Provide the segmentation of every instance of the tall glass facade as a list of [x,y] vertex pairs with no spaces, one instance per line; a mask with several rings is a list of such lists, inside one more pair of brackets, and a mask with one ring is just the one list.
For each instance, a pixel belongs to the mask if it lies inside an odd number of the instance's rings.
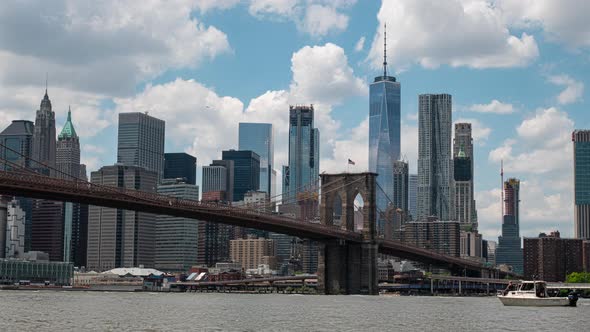
[[230,150],[228,151],[222,151],[222,160],[227,161],[234,161],[233,201],[242,201],[246,192],[251,191],[258,191],[260,182],[259,175],[260,177],[260,159],[257,153],[249,150],[241,151]]
[[[378,76],[370,86],[369,99],[369,171],[374,172],[378,174],[377,183],[382,190],[377,189],[377,206],[378,212],[385,212],[389,202],[394,199],[394,185],[393,170],[394,162],[398,160],[400,155],[400,135],[401,127],[400,118],[401,86],[399,82],[396,82],[396,78],[391,76]],[[383,221],[379,220],[378,225],[381,230]]]
[[164,179],[176,179],[181,178],[185,179],[185,182],[189,184],[196,185],[196,169],[197,159],[193,156],[186,153],[164,153]]
[[575,206],[574,210],[575,228],[575,238],[590,239],[590,130],[575,130],[572,135],[572,140],[574,144],[574,180]]
[[239,150],[248,150],[253,151],[260,156],[260,183],[259,190],[262,191],[267,192],[269,197],[274,193],[272,186],[272,172],[274,165],[274,141],[272,124],[264,123],[239,123]]
[[318,180],[319,172],[319,130],[314,127],[314,111],[313,106],[291,106],[289,119],[290,123],[289,132],[289,166],[283,168],[283,202],[292,200],[298,193],[306,190],[306,186],[312,185]]

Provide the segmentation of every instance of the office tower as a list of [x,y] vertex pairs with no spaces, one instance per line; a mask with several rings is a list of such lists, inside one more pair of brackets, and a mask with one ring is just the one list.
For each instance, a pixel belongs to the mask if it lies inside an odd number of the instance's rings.
[[574,197],[574,232],[576,238],[590,239],[590,130],[575,130],[572,134],[572,139],[574,146]]
[[164,153],[164,179],[183,179],[188,184],[196,185],[196,167],[197,161],[196,157],[190,155],[186,153]]
[[236,239],[230,241],[230,257],[233,262],[239,262],[244,270],[258,268],[258,264],[262,264],[263,257],[274,257],[276,254],[276,245],[274,240],[268,239],[251,238],[247,239]]
[[[455,136],[453,141],[454,173],[454,182],[455,186],[454,190],[456,219],[465,225],[469,225],[473,230],[477,230],[477,214],[474,196],[474,157],[473,150],[472,127],[471,123],[455,123]],[[462,171],[458,174],[456,169],[459,165],[459,163]],[[458,181],[457,176],[463,178]]]
[[487,241],[487,262],[494,266],[496,265],[496,258],[497,242],[493,241]]
[[233,161],[234,165],[233,197],[233,201],[242,201],[246,192],[251,191],[256,191],[259,189],[260,181],[260,157],[254,151],[243,151],[230,150],[226,151],[222,151],[222,160],[227,161]]
[[[0,158],[9,162],[0,163],[0,170],[8,170],[20,167],[31,168],[31,163],[34,127],[33,122],[24,120],[14,120],[9,126],[0,133],[0,143],[4,146],[0,146]],[[32,208],[32,199],[25,197],[16,197],[20,207],[23,211],[25,215],[25,251],[30,251],[31,245]]]
[[49,260],[54,261],[63,261],[64,259],[64,219],[64,203],[60,202],[38,199],[32,199],[32,216],[31,239],[31,251],[41,251],[49,254]]
[[55,114],[52,110],[52,106],[46,90],[43,100],[41,101],[40,108],[36,112],[34,131],[32,139],[32,158],[36,161],[31,167],[38,169],[43,173],[49,175],[53,175],[54,171],[49,168],[54,168],[56,156],[56,139]]
[[7,238],[6,239],[7,231],[7,227],[8,203],[9,197],[0,195],[0,259],[5,258]]
[[[6,221],[6,230],[4,240],[5,245],[3,249],[1,245],[0,250],[4,249],[4,258],[20,258],[24,255],[25,233],[25,212],[20,208],[18,200],[15,199],[7,202]],[[0,232],[0,238],[2,235]]]
[[208,166],[203,166],[202,181],[202,191],[205,199],[205,193],[220,193],[223,197],[219,196],[218,200],[233,202],[234,180],[234,160],[215,160]]
[[452,221],[424,220],[426,221],[421,221],[409,222],[403,225],[402,240],[405,243],[431,250],[447,255],[458,257],[460,256],[460,227],[458,222]]
[[[71,118],[71,109],[69,109],[67,119],[58,137],[56,149],[56,169],[57,167],[56,177],[67,180],[73,180],[79,178],[80,174],[80,143],[79,138],[74,128]],[[64,231],[64,248],[63,261],[68,262],[73,262],[75,254],[78,249],[74,244],[79,244],[79,239],[75,238],[79,236],[80,210],[80,204],[77,203],[65,202],[63,215],[64,217],[63,225]]]
[[[384,51],[383,76],[379,76],[375,77],[374,82],[370,85],[369,98],[369,171],[377,173],[377,184],[380,188],[377,189],[376,202],[378,213],[385,212],[389,203],[393,199],[394,193],[394,184],[393,173],[394,162],[398,160],[400,156],[400,151],[401,113],[400,109],[401,99],[401,86],[394,76],[388,76],[387,71],[386,51],[387,49],[385,32],[384,39]],[[378,224],[378,229],[382,229],[383,225],[383,221],[379,217]]]
[[393,204],[397,209],[401,209],[406,221],[409,213],[409,206],[408,202],[409,192],[409,167],[408,162],[403,161],[399,160],[394,162],[393,169],[393,182],[394,186],[393,197]]
[[536,279],[551,282],[564,282],[567,275],[573,272],[579,272],[583,271],[583,239],[570,239],[560,238],[560,232],[556,231],[549,234],[542,233],[536,238],[524,238],[523,254],[524,260],[524,275],[527,280],[531,280]]
[[[169,271],[184,272],[189,270],[192,266],[197,265],[198,243],[198,230],[200,221],[192,219],[164,215],[160,215],[157,220],[156,227],[156,243],[155,268],[164,271]],[[158,186],[157,193],[183,199],[199,201],[199,187],[193,184],[187,183],[179,179],[166,179]]]
[[269,198],[274,194],[273,184],[274,150],[274,137],[272,124],[262,123],[239,123],[239,145],[238,149],[242,151],[249,150],[254,152],[260,156],[260,181],[259,190],[267,193]]
[[[102,207],[91,205],[89,209],[88,230],[87,265],[88,270],[104,271],[119,267],[136,267],[140,265],[147,267],[154,267],[156,215],[143,212]],[[91,173],[91,182],[98,185],[117,187],[148,192],[156,192],[158,173],[139,167],[116,164],[112,166],[104,166],[99,170]]]
[[502,234],[498,239],[498,245],[496,253],[496,264],[505,264],[513,267],[514,271],[519,274],[523,273],[523,259],[521,245],[521,239],[519,233],[519,200],[520,180],[512,178],[503,183],[504,201],[504,208],[502,230]]
[[442,220],[450,220],[454,217],[451,191],[452,177],[451,133],[452,129],[452,97],[448,94],[424,94],[419,96],[419,148],[418,171],[418,189],[417,220],[422,220],[428,217],[434,216]]
[[417,215],[417,195],[418,179],[418,175],[416,174],[410,174],[409,176],[408,203],[409,212],[412,220],[415,220]]
[[[76,249],[72,254],[74,265],[78,267],[86,267],[88,236],[88,220],[89,206],[86,204],[79,204],[79,221],[77,227],[72,229],[72,247]],[[79,177],[83,182],[88,180],[87,172],[85,164],[80,164],[80,172]]]
[[119,113],[117,162],[129,166],[138,166],[150,171],[155,171],[158,175],[158,181],[163,177],[164,165],[164,153],[165,123],[164,121],[148,115],[147,113],[133,112],[135,113]]
[[319,130],[314,127],[314,110],[313,105],[308,106],[298,105],[289,107],[289,155],[288,166],[283,166],[283,195],[282,193],[283,204],[293,204],[297,203],[297,194],[310,190],[317,191],[317,183],[319,175]]
[[0,146],[0,170],[9,170],[18,167],[31,167],[32,139],[34,130],[34,126],[33,122],[24,120],[13,120],[9,126],[0,133],[0,143],[4,146]]
[[[484,255],[484,252],[482,235],[476,232],[470,231],[463,231],[463,229],[460,233],[460,255],[462,258],[475,260],[477,261],[481,261]],[[486,247],[486,255],[487,257],[487,244]],[[460,222],[461,227],[462,226]]]

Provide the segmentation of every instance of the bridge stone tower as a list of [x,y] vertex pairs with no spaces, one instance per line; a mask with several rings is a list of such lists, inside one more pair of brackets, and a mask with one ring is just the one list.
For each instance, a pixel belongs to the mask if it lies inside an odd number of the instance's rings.
[[[352,243],[342,240],[330,240],[319,245],[318,266],[318,290],[326,294],[378,294],[378,278],[377,263],[378,245],[376,241],[376,181],[377,173],[342,173],[340,174],[321,174],[321,193],[320,216],[321,223],[328,226],[337,227],[350,231],[355,231],[354,214],[354,201],[358,194],[362,197],[364,205],[362,210],[363,218],[362,243]],[[334,210],[335,204],[341,203],[341,226],[335,225]]]

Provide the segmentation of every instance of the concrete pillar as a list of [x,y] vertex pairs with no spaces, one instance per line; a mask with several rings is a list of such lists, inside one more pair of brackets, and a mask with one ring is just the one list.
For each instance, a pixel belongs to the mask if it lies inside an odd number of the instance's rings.
[[458,294],[461,295],[462,293],[462,282],[460,279],[458,282]]

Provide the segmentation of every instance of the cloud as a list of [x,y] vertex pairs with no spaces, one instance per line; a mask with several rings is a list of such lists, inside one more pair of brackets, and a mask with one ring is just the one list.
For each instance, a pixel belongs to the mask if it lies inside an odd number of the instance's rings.
[[539,51],[534,37],[526,33],[516,36],[511,34],[500,10],[483,0],[453,0],[443,1],[409,0],[387,1],[383,0],[377,16],[379,23],[367,60],[377,69],[382,63],[384,23],[390,22],[396,26],[388,31],[388,46],[393,51],[388,58],[390,64],[398,70],[402,70],[416,63],[427,68],[434,68],[445,64],[454,67],[464,66],[474,68],[498,68],[526,66],[538,57]]
[[564,86],[565,88],[557,97],[558,102],[563,105],[573,103],[579,101],[583,95],[584,87],[583,82],[577,81],[573,79],[567,75],[557,75],[551,76],[548,79],[549,82],[560,86]]
[[483,113],[504,114],[510,114],[515,112],[515,107],[511,104],[503,103],[495,99],[488,104],[476,104],[469,106],[469,110],[473,112]]
[[364,80],[354,76],[354,72],[348,64],[348,60],[342,48],[332,43],[328,43],[322,46],[306,46],[293,54],[292,59],[292,63],[293,81],[291,85],[291,90],[294,98],[300,99],[300,103],[316,103],[337,104],[341,103],[344,98],[351,96],[363,96],[368,94],[368,88]]
[[365,41],[365,37],[363,36],[361,37],[360,37],[356,44],[354,48],[356,52],[359,52],[363,50],[364,48]]
[[504,14],[507,22],[518,28],[541,28],[549,40],[568,46],[570,48],[582,48],[590,46],[590,26],[587,21],[587,13],[590,12],[590,2],[586,1],[572,0],[496,0],[495,4]]
[[339,32],[343,31],[348,27],[349,16],[341,11],[349,9],[357,0],[335,0],[331,1],[327,0],[251,0],[249,6],[249,13],[256,17],[265,19],[278,20],[293,21],[299,30],[308,34],[314,37],[321,37],[334,32]]
[[536,111],[534,116],[524,120],[517,128],[517,132],[520,137],[524,139],[529,146],[551,148],[560,148],[567,144],[570,145],[570,136],[574,126],[574,122],[569,117],[566,113],[559,110],[556,108],[552,107],[545,109],[540,109]]

